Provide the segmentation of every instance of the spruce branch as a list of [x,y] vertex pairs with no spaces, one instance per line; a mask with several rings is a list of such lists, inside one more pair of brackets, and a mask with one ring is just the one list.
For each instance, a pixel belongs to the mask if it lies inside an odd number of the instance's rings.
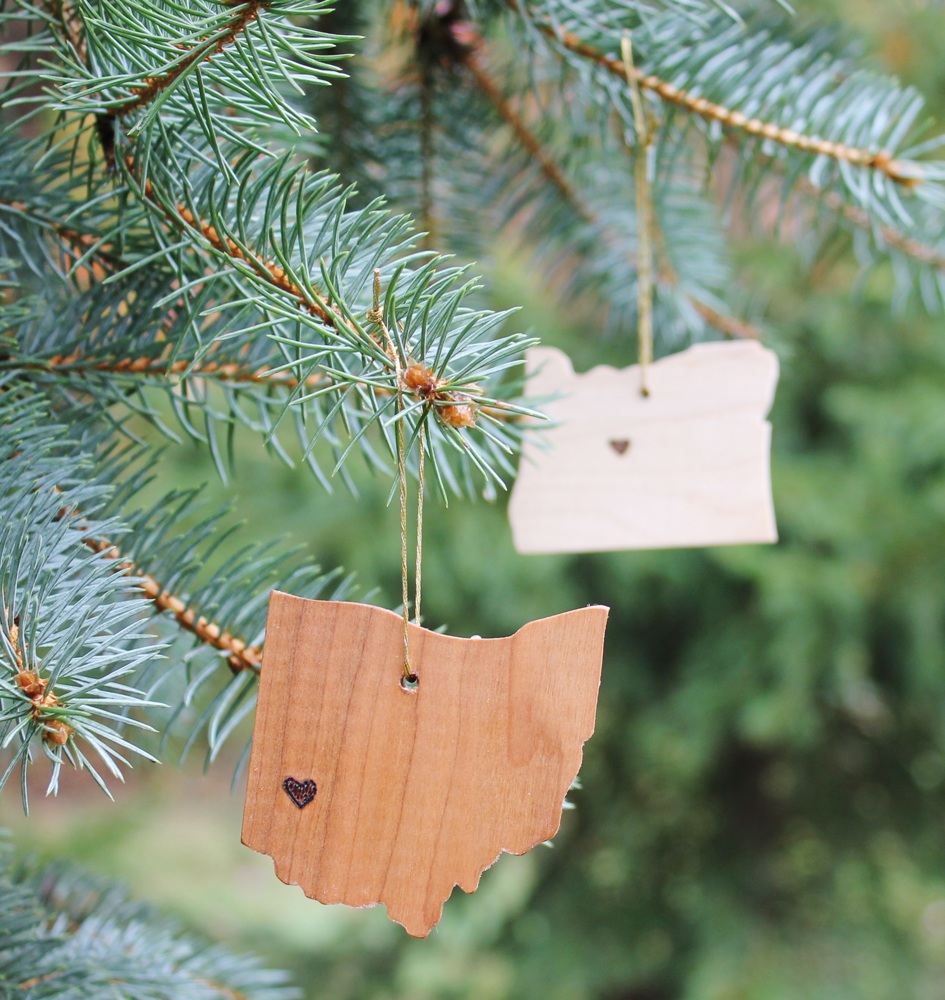
[[[48,0],[40,8],[23,7],[17,16],[40,23],[46,30],[30,35],[20,48],[26,58],[24,67],[11,74],[6,99],[40,106],[46,99],[30,91],[31,82],[58,89],[59,108],[91,119],[109,169],[128,138],[187,131],[195,125],[210,139],[214,152],[220,153],[219,139],[266,154],[259,130],[282,124],[301,137],[315,125],[283,91],[303,95],[307,86],[320,86],[339,75],[334,48],[339,39],[310,26],[304,18],[316,18],[328,7],[328,0],[246,0],[242,2],[196,0],[186,5],[168,5],[161,0],[138,0],[133,4],[104,0],[82,5],[61,18],[61,4]],[[220,155],[217,167],[228,174],[231,164]],[[48,62],[50,48],[58,58],[58,65]],[[0,23],[15,16],[0,12]]]
[[595,225],[596,218],[579,196],[576,190],[554,158],[546,149],[538,137],[523,120],[484,67],[479,53],[474,51],[465,56],[465,65],[473,81],[499,115],[510,127],[513,133],[532,159],[536,162],[547,179],[574,208],[585,221]]
[[[356,385],[378,395],[389,397],[397,391],[396,369],[378,335],[364,321],[371,309],[352,309],[344,304],[345,296],[327,269],[322,276],[328,287],[326,291],[314,282],[309,273],[290,263],[290,253],[269,238],[272,257],[251,246],[245,235],[228,228],[221,212],[213,219],[203,219],[185,204],[160,197],[151,177],[141,183],[141,195],[179,229],[202,236],[215,253],[233,264],[248,264],[252,272],[240,268],[240,273],[263,281],[267,287],[290,298],[295,303],[291,316],[306,312],[318,323],[314,330],[327,341],[312,358],[318,366],[323,355],[340,359],[341,353],[356,353],[368,361],[370,369],[358,378],[351,371],[324,365],[317,374],[309,364],[298,377],[295,386],[311,386],[313,374],[320,376],[321,384],[314,392],[296,397],[299,402]],[[399,385],[418,402],[432,404],[432,412],[439,423],[459,431],[474,426],[467,414],[483,412],[503,421],[526,412],[523,407],[485,395],[475,374],[462,379],[443,370],[441,362],[428,363],[437,387],[432,398],[415,385]],[[422,284],[432,279],[434,287],[444,287],[446,275],[434,280],[431,260],[420,274]],[[274,335],[277,342],[295,348],[311,346],[305,341]],[[405,369],[409,367],[408,357],[419,345],[399,344]],[[297,174],[288,183],[297,184],[300,198],[306,190],[306,176]],[[445,353],[441,344],[436,352],[438,358],[460,357],[455,348]],[[134,159],[129,158],[126,165],[133,183],[137,182]],[[508,349],[522,342],[518,337],[507,341]],[[406,278],[405,266],[400,264],[395,273]],[[287,317],[284,304],[278,311]],[[475,327],[467,326],[467,336]]]
[[[333,384],[324,372],[313,372],[302,383],[290,370],[222,361],[171,360],[147,356],[99,359],[83,355],[77,350],[68,355],[55,354],[47,358],[35,359],[0,355],[0,368],[60,374],[81,380],[92,374],[111,376],[141,376],[147,379],[187,380],[203,379],[218,383],[236,385],[274,386],[291,390],[301,386],[306,389],[324,388]],[[465,407],[452,416],[458,426],[472,426],[468,416],[472,409],[453,393],[443,389],[446,382],[421,365],[410,365],[400,381],[407,392],[441,409],[452,406]],[[498,421],[515,421],[521,419],[522,413],[499,402],[494,405],[483,405],[480,411]],[[380,396],[393,396],[396,391],[378,385],[374,390]],[[346,384],[339,387],[343,391],[351,387]],[[157,387],[163,382],[148,382]]]
[[[299,380],[289,371],[273,369],[266,365],[250,366],[236,362],[214,361],[171,360],[146,356],[117,358],[113,357],[101,360],[86,356],[77,349],[68,355],[55,354],[46,359],[38,360],[8,359],[0,365],[15,366],[19,369],[51,372],[59,370],[80,376],[93,372],[109,375],[121,375],[130,374],[166,378],[182,377],[211,379],[215,381],[234,383],[273,384],[293,389],[299,385]],[[327,377],[317,372],[308,377],[305,383],[307,387],[325,385]]]
[[42,5],[51,16],[54,24],[58,27],[62,36],[71,47],[79,62],[83,64],[87,63],[87,48],[84,35],[84,27],[75,0],[44,0]]
[[53,217],[22,200],[6,200],[0,197],[0,212],[6,211],[27,220],[35,226],[52,234],[57,242],[57,249],[64,261],[71,260],[68,271],[83,266],[90,267],[94,280],[99,280],[126,267],[128,263],[112,252],[112,248],[103,244],[101,239],[88,232],[83,232],[64,224],[60,219]]
[[124,557],[117,546],[105,539],[91,537],[86,535],[82,543],[92,550],[115,562],[116,572],[132,577],[144,596],[152,602],[159,613],[170,611],[177,623],[204,643],[227,654],[227,661],[234,674],[247,669],[258,675],[261,668],[262,648],[248,645],[243,639],[233,636],[226,629],[198,614],[181,599],[165,590],[157,580]]
[[[639,88],[654,94],[667,104],[731,130],[767,140],[790,149],[825,157],[854,166],[876,171],[895,183],[912,191],[927,181],[917,164],[898,161],[889,150],[861,148],[807,134],[715,102],[639,68],[633,68],[632,75]],[[627,80],[627,75],[622,60],[585,41],[578,34],[540,17],[532,21],[538,31],[565,50],[593,63],[622,80]],[[531,18],[530,6],[520,0],[505,0],[513,10]]]
[[[790,191],[805,201],[826,207],[846,229],[867,238],[868,244],[858,240],[859,257],[868,258],[867,263],[871,265],[877,263],[878,255],[900,255],[900,262],[913,262],[932,273],[939,291],[938,302],[934,302],[926,295],[926,307],[933,311],[940,310],[945,304],[945,248],[942,244],[942,238],[945,233],[945,215],[926,205],[915,228],[925,235],[920,239],[891,224],[877,220],[861,207],[847,201],[835,190],[824,189],[806,176],[786,178],[783,164],[773,157],[758,156],[758,161],[774,176],[781,178]],[[900,298],[909,290],[907,286],[914,278],[914,269],[897,267],[894,271]],[[805,217],[804,232],[810,230]]]
[[[508,125],[531,159],[538,164],[542,173],[581,219],[614,245],[622,244],[605,220],[583,199],[554,158],[504,95],[483,65],[478,51],[470,51],[465,58],[465,65],[476,85],[501,117]],[[737,338],[760,339],[760,331],[753,325],[725,314],[690,293],[686,298],[693,309],[707,322],[728,337]],[[677,284],[678,278],[664,256],[660,273],[662,282],[671,288]],[[636,268],[636,260],[627,262]]]
[[90,531],[121,532],[120,524],[103,513],[109,486],[89,472],[96,438],[76,439],[49,419],[46,401],[0,375],[0,423],[5,430],[0,457],[0,643],[0,749],[10,750],[10,760],[0,777],[1,788],[20,764],[22,798],[27,805],[26,778],[36,737],[53,766],[48,790],[56,791],[63,762],[86,769],[107,793],[107,785],[95,763],[119,780],[129,752],[153,759],[147,751],[124,736],[127,727],[150,728],[128,713],[155,707],[144,691],[127,681],[144,662],[156,656],[164,646],[140,629],[145,605],[128,581],[117,579],[99,554],[88,552],[79,542],[79,533],[62,512],[78,505],[88,512]]
[[[897,184],[913,190],[925,181],[913,166],[896,160],[888,150],[862,149],[798,132],[707,100],[656,76],[634,67],[633,76],[640,88],[655,94],[665,102],[727,128],[742,131],[751,136],[766,139],[783,146],[833,159],[879,172]],[[552,25],[540,24],[540,29],[572,52],[594,62],[616,76],[626,77],[620,59],[608,55],[585,43],[571,32],[557,33]]]
[[17,859],[6,844],[0,846],[0,987],[4,987],[4,997],[34,1000],[97,1000],[119,996],[136,1000],[167,1000],[172,997],[214,1000],[297,1000],[301,992],[287,986],[287,975],[264,968],[257,958],[210,945],[147,905],[131,899],[123,888],[98,878],[92,878],[63,863],[40,863],[36,858]]
[[177,81],[196,64],[201,61],[208,61],[236,41],[237,36],[258,16],[260,9],[269,5],[269,0],[224,0],[236,9],[231,18],[217,27],[213,35],[204,39],[162,74],[145,78],[143,86],[132,88],[132,96],[125,101],[111,107],[108,113],[114,118],[122,118],[148,105],[163,91]]
[[806,178],[800,178],[797,182],[798,191],[808,199],[825,204],[833,212],[854,227],[878,235],[883,243],[921,264],[945,274],[945,251],[925,242],[915,238],[888,224],[877,224],[866,211],[859,207],[845,202],[835,191],[824,191]]
[[[250,265],[258,276],[295,300],[298,306],[306,310],[329,329],[337,330],[340,323],[355,338],[360,333],[351,322],[347,320],[337,306],[333,307],[326,303],[326,295],[314,285],[308,293],[288,275],[283,267],[248,247],[242,246],[231,236],[221,235],[216,226],[194,214],[192,210],[180,202],[175,202],[171,208],[155,195],[154,187],[150,179],[145,178],[141,188],[144,198],[160,209],[169,222],[176,227],[202,236],[219,255],[233,261],[243,261]],[[127,163],[130,173],[135,178],[136,161],[129,157]]]

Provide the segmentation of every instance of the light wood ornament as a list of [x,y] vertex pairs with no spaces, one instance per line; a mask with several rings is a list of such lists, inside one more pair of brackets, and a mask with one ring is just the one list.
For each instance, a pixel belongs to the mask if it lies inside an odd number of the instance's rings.
[[515,547],[522,553],[583,552],[777,541],[770,481],[770,425],[765,418],[772,404],[778,376],[777,355],[759,344],[747,341],[700,344],[647,366],[648,397],[641,394],[640,369],[599,366],[584,374],[576,374],[567,356],[554,348],[532,348],[525,355],[533,395],[559,397],[541,405],[554,424],[526,444],[509,508]]
[[415,689],[403,687],[403,621],[395,612],[362,604],[306,600],[273,591],[270,603],[242,832],[243,844],[273,857],[277,877],[321,902],[365,906],[385,902],[389,916],[414,936],[425,937],[437,922],[454,885],[474,892],[482,873],[504,851],[521,855],[558,831],[564,797],[581,764],[583,745],[594,729],[607,609],[598,605],[529,623],[504,639],[457,638],[409,625],[410,665],[418,680]]

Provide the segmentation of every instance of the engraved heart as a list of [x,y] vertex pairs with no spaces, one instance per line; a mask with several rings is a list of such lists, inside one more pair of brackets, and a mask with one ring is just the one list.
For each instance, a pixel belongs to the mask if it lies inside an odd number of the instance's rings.
[[311,779],[307,779],[300,781],[292,777],[286,777],[282,783],[282,787],[296,806],[301,809],[313,800],[316,794],[317,788],[316,783]]
[[609,442],[610,446],[618,455],[622,455],[629,449],[630,443],[630,439],[611,439]]

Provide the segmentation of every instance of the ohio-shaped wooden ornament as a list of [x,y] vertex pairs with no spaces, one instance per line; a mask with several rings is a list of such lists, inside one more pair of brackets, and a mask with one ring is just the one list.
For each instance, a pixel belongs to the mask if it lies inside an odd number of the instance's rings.
[[576,374],[567,356],[554,348],[532,348],[525,354],[530,390],[536,396],[555,398],[541,405],[554,424],[526,444],[508,508],[515,546],[520,553],[583,552],[674,547],[689,547],[777,541],[770,481],[770,424],[765,418],[773,401],[778,375],[777,355],[753,341],[702,343],[651,364],[647,372],[648,396],[642,394],[639,366],[619,370],[601,365],[584,374]]
[[403,620],[391,611],[362,604],[306,600],[273,591],[270,602],[242,832],[243,844],[273,857],[277,877],[321,902],[365,906],[385,902],[389,916],[414,936],[427,936],[455,885],[474,892],[482,873],[504,851],[519,855],[554,836],[559,827],[564,798],[580,767],[584,744],[594,730],[607,607],[593,606],[529,623],[508,639],[457,638],[409,625],[410,662],[418,681],[415,688],[403,687]]

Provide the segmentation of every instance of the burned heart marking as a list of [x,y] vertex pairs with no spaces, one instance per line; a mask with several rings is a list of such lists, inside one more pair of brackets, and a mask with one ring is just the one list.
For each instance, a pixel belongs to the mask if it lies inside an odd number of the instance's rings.
[[316,783],[311,779],[307,779],[300,781],[292,777],[286,777],[282,783],[282,787],[296,806],[301,809],[312,801],[315,797],[317,789]]
[[611,439],[609,442],[610,447],[619,455],[623,455],[630,447],[630,439]]

